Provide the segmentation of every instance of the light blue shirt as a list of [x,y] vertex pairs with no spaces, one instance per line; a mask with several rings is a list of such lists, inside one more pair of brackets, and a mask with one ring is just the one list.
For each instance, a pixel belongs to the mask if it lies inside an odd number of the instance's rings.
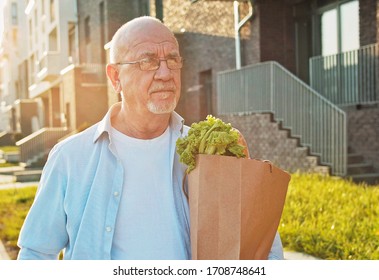
[[[43,172],[34,202],[21,230],[18,243],[20,250],[18,259],[57,259],[60,252],[64,248],[64,259],[111,259],[111,252],[118,209],[119,209],[123,184],[123,167],[111,143],[109,133],[111,129],[111,117],[121,108],[119,103],[111,107],[102,121],[86,130],[59,143],[51,151]],[[183,137],[188,131],[188,127],[183,125],[183,119],[174,112],[171,117],[170,123],[171,135],[171,161],[172,179],[175,185],[181,186],[186,166],[180,163],[174,144],[179,137]],[[182,218],[178,220],[182,228],[186,245],[188,259],[191,259],[189,228],[189,209],[187,200],[181,188],[174,188],[175,204],[176,210]],[[277,233],[268,259],[283,259],[283,253],[280,238]]]

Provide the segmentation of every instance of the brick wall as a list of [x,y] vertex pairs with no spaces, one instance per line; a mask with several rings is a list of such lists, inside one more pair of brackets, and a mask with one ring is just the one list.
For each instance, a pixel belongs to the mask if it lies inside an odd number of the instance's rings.
[[164,22],[173,32],[178,33],[184,31],[194,33],[205,34],[217,36],[222,36],[234,38],[234,26],[233,1],[200,1],[193,4],[189,1],[175,0],[164,0],[163,3],[164,7],[163,18]]
[[[78,0],[77,5],[78,5],[79,25],[80,63],[100,63],[101,61],[102,53],[104,53],[104,45],[112,39],[113,35],[119,27],[128,21],[139,15],[139,9],[138,2],[133,0],[96,0],[88,1]],[[89,21],[91,42],[89,48],[86,47],[85,36],[85,19],[89,17]],[[101,25],[100,9],[100,5],[102,2],[104,6],[104,23]],[[104,42],[101,42],[101,33],[103,32]]]
[[350,147],[356,152],[360,153],[364,156],[366,161],[373,164],[376,170],[379,171],[379,109],[378,105],[371,108],[364,108],[360,110],[352,109],[347,110],[348,128],[348,142]]
[[[79,59],[81,63],[85,62],[98,63],[100,62],[101,53],[100,44],[100,15],[99,4],[103,1],[98,0],[90,1],[82,1],[80,0],[76,2],[78,6],[79,24]],[[87,49],[85,39],[85,26],[84,22],[86,17],[90,17],[90,26],[91,44],[90,49]],[[90,56],[88,55],[90,52]]]
[[248,115],[223,115],[219,117],[224,121],[229,122],[243,134],[248,144],[251,157],[259,159],[269,160],[274,164],[279,167],[290,172],[294,172],[298,171],[305,172],[317,172],[325,174],[329,173],[329,168],[318,165],[318,158],[313,156],[309,156],[307,148],[298,146],[298,140],[294,138],[289,138],[289,130],[281,130],[278,123],[271,121],[272,117],[271,114],[250,114]]
[[[185,59],[185,66],[182,71],[182,95],[177,110],[186,120],[187,124],[204,119],[208,113],[215,113],[216,103],[216,78],[217,72],[235,68],[234,12],[233,7],[233,1],[200,1],[194,4],[189,1],[173,0],[167,0],[163,1],[164,7],[163,18],[164,22],[177,36],[181,50],[181,54]],[[257,40],[259,32],[259,23],[255,18],[250,29],[250,22],[241,30],[242,48],[242,65],[259,62],[259,41]],[[210,71],[212,76],[211,105],[207,104],[208,97],[204,94],[204,85],[201,84],[200,76],[203,71]],[[240,4],[240,19],[244,18],[248,12],[248,6],[245,2]],[[154,13],[154,1],[150,1],[152,16]],[[208,112],[205,108],[213,107],[213,112]]]
[[207,98],[203,92],[203,86],[200,81],[200,73],[204,71],[211,70],[212,76],[212,107],[216,109],[216,84],[217,72],[235,67],[234,44],[234,39],[221,36],[209,36],[201,34],[184,32],[186,33],[176,35],[181,47],[181,54],[185,59],[185,65],[182,71],[182,93],[180,102],[178,107],[178,111],[186,120],[187,124],[204,119],[208,113],[201,109],[206,107]]
[[292,12],[292,5],[287,4],[287,1],[267,0],[259,0],[257,7],[257,13],[259,17],[260,25],[259,23],[260,31],[260,55],[261,61],[268,61],[273,60],[278,62],[294,73],[296,69],[295,60],[295,31]]
[[370,44],[377,43],[377,4],[379,1],[375,0],[359,0],[359,11],[360,19],[359,17],[360,25],[360,45],[363,46]]

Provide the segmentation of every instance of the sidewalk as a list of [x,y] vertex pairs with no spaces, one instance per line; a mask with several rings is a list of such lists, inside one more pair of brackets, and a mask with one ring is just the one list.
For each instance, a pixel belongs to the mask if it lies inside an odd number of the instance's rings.
[[[289,251],[285,251],[284,254],[285,261],[286,260],[318,260],[318,258],[302,253]],[[8,260],[10,259],[0,239],[0,260]]]
[[308,255],[304,253],[289,251],[284,251],[284,256],[285,260],[319,260],[319,258],[314,257],[310,255]]
[[[37,181],[35,182],[16,182],[0,183],[0,190],[3,189],[11,189],[27,187],[32,186],[38,186],[39,182]],[[1,180],[2,174],[1,176],[0,174],[0,182]]]

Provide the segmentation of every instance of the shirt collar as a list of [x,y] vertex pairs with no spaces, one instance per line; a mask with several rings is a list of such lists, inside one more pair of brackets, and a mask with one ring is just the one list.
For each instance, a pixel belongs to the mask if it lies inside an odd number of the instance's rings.
[[[108,111],[104,117],[98,124],[93,140],[93,142],[96,142],[102,134],[106,132],[109,136],[111,129],[111,118],[119,112],[121,108],[121,102],[118,102],[110,107]],[[178,134],[183,134],[184,119],[178,114],[176,112],[172,112],[171,114],[170,123],[170,127],[174,132]]]

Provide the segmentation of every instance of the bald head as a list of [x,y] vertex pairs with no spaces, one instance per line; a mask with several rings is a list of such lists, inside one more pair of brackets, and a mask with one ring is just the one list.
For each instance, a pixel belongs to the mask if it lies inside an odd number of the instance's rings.
[[119,28],[114,35],[112,39],[110,51],[110,62],[114,63],[122,61],[123,56],[125,56],[130,49],[137,45],[147,41],[158,44],[164,42],[172,42],[178,45],[178,43],[173,33],[159,20],[153,17],[147,16],[142,16],[134,19],[128,22]]

